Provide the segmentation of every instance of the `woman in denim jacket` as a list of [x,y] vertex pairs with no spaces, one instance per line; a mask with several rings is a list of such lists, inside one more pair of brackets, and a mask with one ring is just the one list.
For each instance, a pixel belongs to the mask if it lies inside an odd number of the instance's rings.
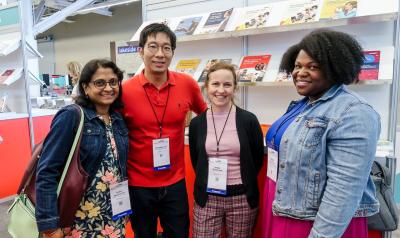
[[41,157],[38,164],[36,183],[36,215],[39,232],[43,233],[43,238],[68,236],[75,237],[91,237],[111,235],[115,237],[125,237],[126,216],[116,220],[111,219],[113,214],[110,201],[110,185],[126,180],[126,163],[128,148],[128,131],[120,114],[114,110],[122,107],[121,96],[121,83],[123,75],[119,68],[112,62],[107,60],[92,60],[84,66],[79,82],[79,96],[76,103],[82,107],[84,112],[84,120],[83,133],[79,151],[81,164],[89,176],[88,185],[77,211],[72,226],[67,228],[60,227],[56,192],[60,176],[72,145],[79,122],[80,117],[76,108],[72,105],[62,108],[55,116],[52,122],[50,131],[45,140]]
[[364,58],[361,46],[349,34],[327,30],[318,30],[309,34],[299,43],[289,48],[283,56],[280,67],[280,71],[291,72],[297,92],[305,98],[291,103],[286,113],[272,125],[267,134],[266,141],[268,148],[268,168],[266,186],[267,204],[264,213],[266,224],[263,236],[268,238],[285,237],[363,238],[368,237],[367,217],[377,213],[379,205],[375,197],[375,187],[369,175],[372,163],[375,157],[376,147],[380,132],[380,118],[377,112],[364,100],[345,86],[357,81]]

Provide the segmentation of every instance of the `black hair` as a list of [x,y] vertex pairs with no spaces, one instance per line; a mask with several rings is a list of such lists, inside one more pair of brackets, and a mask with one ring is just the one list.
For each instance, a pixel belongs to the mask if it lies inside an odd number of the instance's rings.
[[358,77],[364,60],[363,50],[358,41],[348,34],[341,32],[324,29],[320,29],[312,32],[306,36],[297,44],[289,48],[284,54],[280,64],[279,71],[282,72],[291,73],[294,68],[296,59],[300,51],[303,50],[314,60],[319,64],[324,77],[328,80],[337,84],[345,84],[347,85],[358,81]]
[[143,48],[147,41],[149,36],[156,36],[158,32],[159,33],[164,33],[169,37],[171,44],[172,50],[175,50],[176,46],[176,36],[174,32],[166,25],[161,23],[152,23],[144,28],[140,33],[139,44],[140,47]]
[[116,100],[110,105],[110,109],[113,110],[123,108],[123,103],[121,98],[122,96],[122,87],[121,83],[123,78],[123,72],[117,67],[115,63],[109,60],[103,59],[93,59],[87,63],[83,68],[80,76],[79,83],[79,94],[76,100],[76,104],[77,104],[83,107],[87,107],[95,109],[95,105],[93,103],[90,98],[86,97],[84,89],[84,85],[88,85],[90,83],[93,76],[99,68],[108,68],[112,69],[117,76],[119,83],[119,94]]

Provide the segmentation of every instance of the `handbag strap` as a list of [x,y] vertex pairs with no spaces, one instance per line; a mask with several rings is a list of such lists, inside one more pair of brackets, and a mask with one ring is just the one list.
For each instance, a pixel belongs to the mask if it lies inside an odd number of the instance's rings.
[[60,193],[62,186],[64,180],[68,170],[70,164],[75,153],[79,153],[79,149],[80,139],[82,135],[82,130],[84,122],[84,113],[82,108],[78,105],[74,104],[78,111],[80,115],[80,120],[78,128],[69,154],[61,177],[57,188],[57,198]]

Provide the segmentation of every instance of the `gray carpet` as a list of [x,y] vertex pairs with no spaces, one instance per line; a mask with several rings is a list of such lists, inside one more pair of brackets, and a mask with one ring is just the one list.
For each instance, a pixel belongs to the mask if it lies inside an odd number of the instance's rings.
[[13,202],[12,200],[10,201],[0,203],[0,238],[10,238],[12,237],[8,234],[7,229],[8,219],[7,210],[12,203]]

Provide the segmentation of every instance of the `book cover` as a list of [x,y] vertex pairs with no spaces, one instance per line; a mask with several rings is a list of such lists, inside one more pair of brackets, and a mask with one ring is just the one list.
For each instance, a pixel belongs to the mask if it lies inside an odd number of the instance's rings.
[[205,80],[207,76],[209,70],[211,66],[219,62],[223,62],[228,63],[230,64],[232,61],[232,59],[211,59],[209,60],[208,60],[198,79],[198,82],[205,82]]
[[321,10],[320,19],[335,19],[348,18],[355,17],[357,13],[357,0],[351,0],[353,1],[345,0],[323,0],[323,2]]
[[378,80],[379,72],[380,55],[380,51],[364,51],[364,62],[362,66],[361,67],[361,71],[359,75],[359,80]]
[[271,6],[267,5],[262,5],[264,6],[257,6],[247,7],[240,10],[237,17],[238,21],[235,23],[235,27],[234,30],[238,31],[241,30],[259,28],[266,27],[271,10]]
[[6,69],[5,72],[4,70],[0,76],[0,84],[6,84],[6,80],[7,80],[12,77],[13,72],[14,74],[15,69]]
[[193,76],[197,69],[197,68],[201,61],[201,59],[181,59],[183,60],[179,60],[175,68],[175,71],[188,74],[192,76]]
[[160,20],[155,20],[143,22],[139,28],[135,33],[130,40],[131,41],[135,41],[133,42],[139,41],[140,34],[143,29],[147,26],[153,23],[161,23],[166,25],[169,26],[169,24],[170,24],[168,19],[158,19]]
[[290,0],[285,17],[280,23],[280,25],[285,25],[301,23],[313,22],[318,20],[318,16],[319,0]]
[[271,55],[267,54],[267,55],[245,56],[242,59],[239,69],[239,82],[261,82],[263,79],[267,67],[271,57]]
[[225,28],[232,14],[234,8],[230,8],[230,9],[222,11],[214,12],[210,13],[207,18],[207,19],[200,29],[199,33],[197,34],[202,34],[220,32],[224,31]]
[[202,16],[194,16],[196,17],[191,17],[180,20],[180,21],[174,32],[176,35],[177,36],[188,35],[192,35],[193,34],[202,18]]

